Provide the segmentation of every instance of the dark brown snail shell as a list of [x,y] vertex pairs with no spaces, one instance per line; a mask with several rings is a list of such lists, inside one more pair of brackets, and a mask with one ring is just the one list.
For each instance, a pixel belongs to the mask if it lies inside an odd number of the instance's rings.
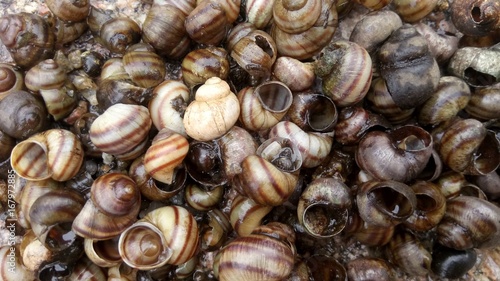
[[496,30],[500,29],[500,2],[493,0],[464,0],[460,1],[454,1],[451,5],[451,17],[454,24],[462,33],[472,36],[484,36]]
[[46,129],[48,125],[48,114],[44,103],[40,98],[25,91],[15,91],[0,101],[0,112],[3,112],[0,116],[0,130],[17,139],[24,139],[34,134],[42,131]]
[[477,258],[477,252],[473,249],[461,250],[457,250],[450,248],[444,247],[439,245],[433,249],[432,258],[431,268],[433,273],[443,278],[447,278],[454,279],[462,277],[465,274],[473,267],[476,262]]
[[123,54],[129,46],[139,42],[141,38],[141,29],[137,23],[130,18],[126,17],[119,17],[111,19],[102,25],[100,32],[100,37],[104,45],[111,51],[115,53]]
[[90,0],[48,0],[44,2],[48,5],[47,6],[56,16],[62,20],[75,22],[84,20],[88,16],[90,8]]
[[48,23],[41,17],[37,15],[28,13],[21,13],[17,14],[9,14],[0,18],[0,39],[8,49],[12,57],[18,66],[27,69],[35,65],[39,62],[45,59],[51,58],[54,53],[55,36]]
[[438,64],[430,53],[427,42],[417,31],[413,26],[406,24],[400,28],[393,32],[386,42],[380,48],[378,54],[380,73],[382,77],[386,80],[388,90],[391,94],[396,105],[404,109],[415,107],[421,104],[430,97],[437,87],[440,75]]

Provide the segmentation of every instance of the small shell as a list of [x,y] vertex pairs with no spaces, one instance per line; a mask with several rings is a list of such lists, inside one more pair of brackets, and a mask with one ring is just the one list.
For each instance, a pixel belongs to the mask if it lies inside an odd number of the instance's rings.
[[99,177],[93,182],[90,195],[91,199],[97,208],[103,213],[110,216],[123,216],[128,214],[140,201],[140,192],[135,182],[129,176],[119,173],[108,173]]
[[134,83],[141,87],[148,88],[154,87],[161,83],[164,80],[166,73],[165,63],[161,57],[155,53],[153,48],[146,44],[136,44],[128,48],[127,51],[123,57],[123,65],[126,71]]
[[313,84],[315,80],[314,68],[312,63],[305,63],[290,57],[282,56],[277,58],[274,64],[272,69],[274,77],[278,80],[282,82],[289,87],[292,92],[297,92],[306,90],[310,88]]
[[24,141],[17,144],[12,151],[11,160],[12,168],[22,177],[31,180],[41,180],[49,178],[59,181],[64,181],[68,180],[77,174],[83,162],[84,153],[81,143],[77,137],[69,131],[61,129],[52,129],[36,135],[35,135]]
[[24,82],[23,76],[20,71],[15,69],[13,65],[4,63],[0,63],[0,100],[1,100],[10,93],[14,91],[20,90],[23,88]]
[[61,87],[65,84],[67,77],[66,73],[64,68],[60,66],[52,59],[48,59],[39,63],[33,67],[28,70],[25,76],[25,84],[27,88],[31,90],[36,92],[42,89],[46,90],[49,89],[56,89]]
[[73,0],[47,0],[46,2],[47,6],[56,16],[62,20],[71,22],[75,22],[84,20],[88,16],[90,9],[90,2],[92,1],[86,0],[81,0],[77,1]]
[[120,103],[111,106],[101,115],[95,119],[90,128],[90,138],[97,148],[109,154],[118,155],[126,153],[132,150],[146,138],[149,132],[152,122],[147,108],[139,105],[121,104]]
[[233,228],[239,236],[246,236],[250,234],[253,230],[261,224],[262,218],[268,214],[273,208],[272,206],[266,206],[255,203],[256,202],[251,199],[238,194],[232,202],[230,210],[229,215],[230,222]]
[[500,108],[498,107],[500,103],[500,83],[497,83],[490,86],[482,88],[476,88],[472,94],[471,98],[465,109],[466,112],[472,116],[479,119],[496,119],[500,118]]
[[220,47],[208,46],[209,47],[194,50],[187,54],[182,61],[181,68],[182,66],[182,76],[183,80],[190,88],[203,83],[211,77],[218,77],[225,81],[229,74],[229,63],[226,50]]
[[118,236],[113,238],[105,240],[100,240],[84,239],[84,250],[88,258],[95,264],[101,267],[110,267],[115,266],[121,263],[122,261],[118,251]]
[[224,186],[222,185],[211,188],[210,189],[197,184],[191,184],[186,186],[185,191],[185,199],[187,204],[191,207],[197,210],[202,211],[207,211],[215,207],[220,203],[223,197],[224,193]]
[[100,29],[100,33],[99,35],[103,43],[110,51],[115,53],[124,54],[128,47],[139,42],[141,38],[141,28],[135,21],[128,17],[116,17],[105,22]]
[[253,30],[235,43],[230,54],[231,56],[238,64],[241,67],[251,75],[258,77],[267,77],[270,75],[272,66],[276,60],[277,56],[277,50],[275,40],[267,33],[261,30]]
[[231,92],[228,84],[224,81],[217,77],[212,77],[205,82],[196,92],[195,100],[190,103],[186,109],[183,121],[187,134],[191,137],[197,140],[202,141],[212,140],[225,134],[236,122],[240,112],[240,108],[237,97]]

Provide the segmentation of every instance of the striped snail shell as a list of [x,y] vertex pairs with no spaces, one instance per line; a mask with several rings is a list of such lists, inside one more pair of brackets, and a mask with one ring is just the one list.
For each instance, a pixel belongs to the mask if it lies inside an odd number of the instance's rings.
[[118,244],[119,253],[125,263],[134,268],[143,270],[155,268],[168,264],[179,265],[189,260],[195,253],[198,247],[198,242],[199,236],[197,224],[192,214],[184,208],[179,206],[166,206],[154,210],[148,213],[145,217],[128,228],[121,234]]
[[232,241],[221,250],[216,259],[214,266],[214,272],[220,281],[239,280],[243,281],[258,280],[275,281],[282,280],[290,274],[293,268],[296,252],[294,244],[295,238],[295,234],[293,230],[290,226],[276,222],[272,222],[266,225],[260,226],[253,230],[251,235],[239,237]]
[[97,148],[106,153],[116,155],[124,154],[131,151],[146,139],[152,124],[148,110],[145,106],[126,104],[115,104],[110,107],[101,115],[95,119],[90,128],[90,138]]
[[70,179],[77,174],[83,162],[84,153],[81,143],[77,137],[69,131],[62,129],[51,129],[33,136],[26,140],[17,144],[12,151],[11,156],[11,165],[18,175],[29,180],[42,180],[50,178],[59,181],[65,181]]

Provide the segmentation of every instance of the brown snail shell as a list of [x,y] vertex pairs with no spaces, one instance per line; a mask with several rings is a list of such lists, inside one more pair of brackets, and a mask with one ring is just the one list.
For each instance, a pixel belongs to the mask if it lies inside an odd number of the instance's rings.
[[[82,195],[76,191],[71,189],[57,189],[44,194],[34,201],[30,209],[29,214],[31,227],[38,240],[44,244],[49,249],[55,252],[63,250],[71,246],[75,241],[76,237],[71,230],[71,225],[74,219],[83,207],[85,201]],[[69,238],[72,234],[74,238]]]
[[241,164],[242,172],[233,178],[233,186],[239,193],[252,199],[258,204],[270,206],[277,206],[283,204],[292,194],[298,182],[298,175],[293,173],[299,169],[302,163],[300,153],[295,144],[288,139],[277,137],[271,137],[259,146],[256,152],[257,155],[251,155],[245,158]]
[[66,81],[65,85],[61,87],[56,89],[40,90],[40,95],[42,96],[48,112],[56,121],[60,120],[67,116],[72,112],[76,105],[77,100],[76,97],[76,90],[73,85],[70,81]]
[[282,56],[278,57],[272,67],[273,75],[276,79],[282,82],[289,87],[292,92],[298,92],[306,90],[310,88],[313,84],[315,79],[314,69],[312,63],[305,63],[290,57]]
[[335,140],[344,145],[350,145],[358,143],[363,136],[372,129],[379,127],[385,128],[389,128],[392,126],[384,118],[377,114],[374,114],[364,108],[359,106],[353,107],[345,107],[340,110],[338,120],[334,128],[335,134]]
[[247,21],[258,29],[265,29],[271,21],[273,17],[273,8],[275,0],[268,1],[264,0],[247,0],[245,3],[245,13]]
[[294,33],[289,33],[282,30],[274,23],[271,27],[270,34],[276,43],[277,52],[282,56],[288,56],[296,59],[303,60],[310,58],[318,54],[331,40],[336,29],[338,21],[338,17],[335,3],[331,0],[323,0],[321,6],[321,11],[319,16],[313,26],[302,32]]
[[416,22],[428,15],[436,6],[438,2],[437,0],[430,0],[413,2],[410,0],[393,0],[391,3],[391,8],[401,17],[403,21],[413,23],[411,22]]
[[224,38],[229,27],[230,22],[226,14],[226,10],[224,5],[231,1],[218,1],[204,0],[197,5],[185,19],[185,29],[190,38],[201,44],[212,45],[218,45]]
[[418,120],[422,125],[435,124],[448,120],[457,115],[458,112],[466,107],[471,97],[470,89],[466,83],[460,78],[452,76],[444,76],[440,78],[437,90],[422,106],[419,111]]
[[[357,44],[366,50],[367,52],[372,53],[384,41],[390,36],[392,32],[396,30],[402,26],[402,20],[396,13],[390,10],[381,10],[373,13],[369,13],[362,18],[356,25],[350,36],[349,40]],[[365,2],[360,4],[366,5],[370,2],[377,2],[381,3],[386,2],[390,2],[390,0],[380,0],[366,1],[354,0],[357,2]],[[374,31],[373,29],[374,25],[378,28]]]
[[500,110],[497,105],[500,104],[500,83],[497,83],[490,86],[482,88],[476,88],[473,92],[470,100],[465,109],[468,114],[476,118],[481,119],[496,119],[500,118]]
[[84,20],[88,16],[90,9],[90,0],[82,0],[78,1],[72,0],[47,0],[46,2],[47,6],[56,16],[62,20],[75,22]]
[[100,267],[112,267],[117,265],[121,263],[122,261],[118,251],[118,236],[110,239],[104,240],[100,240],[84,239],[84,250],[87,256],[92,262]]
[[291,272],[293,267],[296,251],[294,246],[295,234],[292,228],[282,223],[273,222],[266,225],[258,227],[249,236],[239,237],[232,241],[221,250],[214,266],[214,272],[219,280],[223,281],[236,280],[262,280],[277,281],[287,277]]
[[269,34],[261,30],[253,30],[235,43],[230,54],[230,55],[237,63],[241,67],[251,75],[253,76],[266,78],[270,76],[272,66],[276,60],[278,54],[275,41]]
[[414,108],[403,109],[397,106],[387,88],[385,80],[381,78],[377,78],[372,81],[371,89],[366,96],[366,100],[370,102],[370,108],[373,112],[378,113],[385,117],[392,124],[401,124],[409,120],[413,116]]
[[[51,58],[54,53],[55,36],[47,22],[41,17],[37,15],[29,13],[19,13],[17,14],[9,14],[0,18],[0,39],[8,49],[12,57],[18,66],[22,68],[28,69],[45,59]],[[24,41],[23,38],[30,38]]]
[[315,63],[315,74],[322,79],[322,88],[324,93],[330,97],[340,107],[350,106],[362,100],[370,88],[372,77],[372,61],[367,51],[355,43],[341,40],[333,42],[323,49],[319,58]]
[[376,178],[383,179],[387,179],[406,182],[416,178],[424,169],[432,154],[433,140],[431,135],[426,131],[420,127],[408,125],[393,130],[388,133],[377,131],[368,132],[360,141],[356,153],[356,161],[359,167],[367,172]]
[[408,185],[394,181],[384,181],[372,180],[364,183],[360,186],[356,196],[358,210],[361,217],[367,223],[385,227],[394,226],[402,222],[412,215],[417,205],[417,200],[414,192]]
[[474,248],[482,248],[497,247],[500,240],[498,238],[500,234],[499,216],[500,210],[498,206],[488,201],[474,197],[468,196],[460,196],[447,201],[446,213],[441,222],[437,228],[438,240],[441,245],[451,248],[459,250]]
[[21,72],[15,69],[13,65],[4,63],[0,63],[0,100],[2,99],[12,92],[24,89],[23,88],[24,82],[23,76]]
[[292,93],[286,85],[278,81],[267,81],[254,88],[255,87],[246,87],[238,92],[238,98],[240,106],[240,113],[239,120],[244,128],[254,131],[266,130],[277,124],[286,114],[292,103]]
[[3,114],[0,115],[0,130],[9,135],[17,139],[25,139],[30,136],[44,130],[48,126],[47,112],[46,108],[41,99],[25,91],[16,91],[11,93],[0,101],[0,110]]
[[[145,20],[142,26],[143,31],[142,38],[143,41],[153,46],[159,55],[168,57],[169,58],[182,58],[188,51],[190,43],[190,39],[184,27],[184,23],[187,15],[174,6],[170,5],[153,4],[149,10]],[[165,17],[164,15],[170,15],[169,17]]]
[[198,247],[199,234],[197,224],[193,216],[185,208],[178,206],[166,206],[154,210],[148,213],[145,217],[128,228],[121,234],[118,244],[119,253],[125,263],[134,268],[145,270],[159,267],[165,264],[169,264],[178,265],[187,262],[195,253]]
[[326,132],[332,132],[337,122],[338,114],[336,107],[332,99],[325,95],[307,92],[297,93],[293,96],[293,100],[289,110],[287,112],[286,118],[294,123],[305,131]]
[[228,179],[224,172],[223,156],[221,153],[220,146],[216,140],[210,141],[194,141],[190,142],[188,152],[184,162],[187,171],[191,178],[197,182],[209,188],[226,184]]
[[255,154],[258,147],[258,145],[251,134],[246,130],[237,126],[233,126],[227,133],[217,140],[223,160],[223,168],[225,177],[230,181],[237,174],[241,173],[241,163],[247,156]]
[[228,84],[224,81],[217,77],[212,77],[205,82],[196,92],[195,100],[190,103],[186,109],[184,116],[183,122],[187,135],[197,140],[201,141],[212,140],[225,134],[236,122],[240,113],[240,109],[237,97],[231,91]]
[[438,225],[445,213],[446,207],[446,198],[441,191],[438,185],[430,182],[418,181],[414,184],[411,187],[415,193],[417,200],[416,208],[411,216],[405,221],[403,223],[407,228],[416,231],[427,231]]
[[[11,247],[4,246],[0,248],[0,261],[2,265],[0,268],[0,277],[3,280],[35,280],[35,272],[28,269],[23,265],[22,261],[22,257],[16,247],[14,252],[11,251]],[[13,266],[17,270],[9,270],[9,268],[13,268]],[[14,257],[9,256],[12,252]],[[8,267],[7,265],[12,265],[12,267]]]
[[123,57],[123,65],[125,70],[135,84],[141,87],[146,88],[154,87],[161,83],[164,80],[166,73],[165,63],[161,57],[155,53],[153,48],[149,45],[143,43],[130,46]]
[[273,127],[269,133],[269,138],[276,137],[287,138],[291,140],[298,148],[302,157],[302,166],[307,168],[316,167],[327,157],[331,149],[333,142],[332,134],[312,132],[306,132],[290,121],[281,121]]
[[201,185],[195,184],[188,184],[185,189],[185,199],[187,204],[191,207],[197,210],[202,211],[207,211],[215,207],[220,203],[223,198],[224,192],[224,185],[217,186],[213,188],[208,188]]
[[153,96],[149,102],[148,107],[152,121],[157,130],[161,130],[167,128],[184,136],[187,136],[183,123],[183,115],[189,101],[189,94],[190,92],[187,86],[181,82],[173,80],[165,80],[156,87],[153,92]]
[[[230,53],[233,49],[235,44],[240,40],[251,32],[257,29],[254,25],[248,22],[241,22],[243,23],[239,23],[233,27],[227,36],[225,42],[226,40],[226,47],[225,49]],[[265,6],[269,6],[267,2]],[[272,6],[268,8],[272,9]]]
[[[74,220],[72,226],[73,231],[78,235],[85,238],[100,240],[109,239],[121,233],[136,221],[140,208],[140,192],[134,181],[125,174],[115,173],[109,173],[101,176],[96,179],[92,185],[91,190],[91,199],[87,200],[83,208]],[[103,191],[103,195],[99,194]]]
[[124,154],[132,150],[137,146],[142,143],[147,136],[152,123],[148,110],[145,106],[124,104],[119,103],[110,107],[101,115],[95,119],[90,128],[90,138],[97,148],[106,153],[116,155]]
[[475,119],[463,119],[452,124],[449,128],[445,130],[439,144],[439,153],[444,163],[454,171],[474,175],[486,174],[496,169],[500,164],[499,140],[494,137],[493,133],[488,131],[481,122]]
[[313,236],[322,238],[331,237],[339,233],[343,230],[347,223],[352,200],[347,186],[337,179],[331,178],[318,178],[308,184],[306,188],[302,193],[299,200],[297,208],[298,221],[303,225],[307,232]]
[[205,81],[212,77],[218,77],[223,80],[227,79],[229,72],[229,62],[227,56],[228,55],[226,50],[220,47],[208,46],[209,47],[194,50],[187,54],[183,59],[181,64],[183,81],[187,86],[191,88],[197,85],[205,83]]
[[103,43],[110,51],[115,53],[124,54],[128,47],[139,42],[141,38],[141,29],[139,25],[133,20],[127,17],[117,17],[109,20],[102,25],[99,35]]
[[181,135],[171,131],[168,129],[162,129],[153,140],[151,145],[147,150],[144,156],[144,167],[147,173],[157,180],[163,183],[170,184],[172,183],[175,177],[175,169],[180,166],[187,154],[189,149],[189,144],[186,138]]
[[[417,31],[413,26],[406,24],[401,27],[392,33],[379,50],[378,55],[379,66],[381,77],[386,80],[387,87],[395,103],[401,108],[406,109],[418,106],[430,97],[435,91],[439,81],[440,73],[439,68],[437,63],[430,53],[427,42]],[[412,48],[406,48],[407,44],[411,44]]]
[[[99,80],[97,90],[95,94],[99,108],[105,110],[114,105],[119,103],[126,104],[141,105],[146,104],[147,100],[151,98],[151,88],[145,88],[138,86],[133,82],[128,74],[124,73],[125,74],[115,74],[105,79]],[[100,74],[103,76],[104,71]]]
[[346,267],[347,275],[349,280],[369,281],[370,280],[389,281],[394,280],[394,270],[388,262],[383,259],[379,258],[364,257],[360,257],[347,262]]
[[455,26],[464,34],[472,36],[483,36],[500,29],[500,19],[499,15],[500,9],[500,5],[498,1],[484,0],[465,0],[451,3],[451,18]]
[[11,155],[11,164],[16,173],[22,177],[31,180],[41,180],[49,178],[59,181],[66,181],[73,177],[79,170],[83,162],[84,153],[81,143],[75,135],[69,131],[62,129],[51,129],[33,136],[26,140],[17,144],[14,148]]
[[273,7],[273,20],[277,27],[283,31],[289,33],[297,33],[305,31],[314,25],[322,10],[321,8],[323,3],[323,0],[314,0],[310,1],[302,0],[275,0]]
[[87,31],[88,27],[87,21],[84,20],[76,22],[68,22],[64,21],[57,17],[50,17],[47,19],[51,25],[54,26],[54,30],[56,39],[55,45],[57,49],[65,45],[74,41],[84,34],[84,32]]
[[224,213],[218,209],[214,209],[207,212],[208,222],[202,227],[201,234],[201,250],[216,250],[222,247],[227,238],[227,235],[232,229],[231,225],[228,218],[225,213]]
[[360,216],[358,212],[352,212],[349,218],[349,223],[345,229],[346,233],[352,234],[356,240],[367,246],[382,246],[387,244],[391,240],[395,230],[395,226],[381,226],[373,224],[363,221]]
[[408,273],[415,276],[426,276],[430,271],[432,259],[431,253],[427,250],[418,238],[409,232],[404,231],[395,233],[393,237],[386,247],[386,252],[389,260],[403,270]]

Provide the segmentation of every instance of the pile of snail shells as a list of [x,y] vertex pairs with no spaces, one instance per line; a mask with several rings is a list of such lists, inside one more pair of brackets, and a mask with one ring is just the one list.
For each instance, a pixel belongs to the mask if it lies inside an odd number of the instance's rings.
[[[481,261],[500,246],[500,178],[498,172],[500,161],[500,2],[493,0],[419,1],[414,7],[406,0],[303,0],[145,1],[143,18],[102,8],[100,1],[48,0],[38,5],[47,8],[44,13],[15,12],[0,17],[0,39],[13,60],[0,64],[0,177],[5,184],[1,201],[7,219],[14,198],[17,219],[15,261],[10,260],[10,240],[0,246],[1,280],[214,280],[408,280],[479,279],[474,267],[487,272]],[[9,272],[9,262],[17,268]]]

